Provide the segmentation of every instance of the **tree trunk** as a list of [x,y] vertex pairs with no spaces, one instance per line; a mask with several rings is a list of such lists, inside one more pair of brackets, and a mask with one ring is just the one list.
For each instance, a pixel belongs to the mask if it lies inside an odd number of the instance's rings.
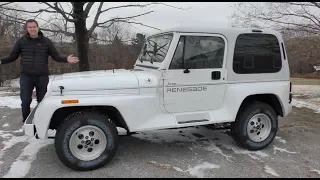
[[89,39],[87,36],[86,21],[86,17],[83,8],[84,5],[83,2],[73,2],[73,7],[74,15],[77,20],[74,24],[75,26],[75,39],[76,43],[77,55],[79,59],[79,71],[89,71],[90,67],[89,68],[88,53],[88,49]]

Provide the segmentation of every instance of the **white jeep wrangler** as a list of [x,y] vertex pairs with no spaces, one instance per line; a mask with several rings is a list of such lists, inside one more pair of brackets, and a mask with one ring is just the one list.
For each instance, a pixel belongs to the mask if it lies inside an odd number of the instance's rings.
[[25,134],[41,139],[48,139],[48,129],[56,130],[55,139],[56,152],[60,160],[68,167],[75,170],[92,170],[102,167],[112,159],[118,147],[119,135],[117,127],[125,128],[129,135],[134,132],[151,130],[224,123],[229,123],[232,135],[235,141],[244,148],[251,150],[259,150],[268,146],[273,140],[276,135],[279,116],[285,117],[292,111],[291,98],[291,86],[289,69],[284,42],[280,33],[272,30],[261,30],[226,28],[227,29],[209,28],[185,27],[168,30],[147,37],[144,45],[133,69],[104,70],[87,72],[71,73],[55,76],[50,84],[46,95],[42,102],[32,111],[24,125]]

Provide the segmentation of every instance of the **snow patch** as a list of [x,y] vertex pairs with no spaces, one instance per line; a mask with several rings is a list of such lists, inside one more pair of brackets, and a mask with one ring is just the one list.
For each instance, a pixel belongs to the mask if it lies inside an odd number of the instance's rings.
[[287,143],[285,142],[287,141],[278,136],[274,137],[277,138],[275,139],[284,144]]
[[190,168],[187,170],[192,176],[196,176],[200,178],[202,178],[204,175],[205,170],[212,169],[218,169],[221,167],[218,165],[212,164],[207,162],[203,162],[203,163],[192,168]]
[[186,171],[181,169],[181,168],[170,166],[172,165],[166,164],[161,164],[154,161],[148,161],[148,163],[149,163],[157,167],[158,167],[166,169],[171,169],[175,170],[179,172],[186,172]]
[[16,160],[11,166],[9,172],[4,176],[2,177],[7,178],[22,178],[29,172],[31,165],[32,162],[36,159],[36,155],[39,150],[44,147],[48,145],[53,143],[53,140],[43,140],[35,139],[35,137],[34,137],[28,141],[29,143],[23,150],[23,151]]
[[316,172],[319,176],[320,174],[320,170],[313,169],[309,171]]
[[8,127],[9,125],[10,124],[6,123],[2,126],[4,127]]
[[224,153],[218,146],[231,150],[236,154],[247,155],[251,158],[255,160],[260,160],[259,156],[260,157],[265,158],[269,156],[269,155],[261,151],[250,151],[239,148],[234,142],[232,138],[226,134],[223,130],[216,130],[214,131],[210,129],[203,127],[196,128],[194,127],[188,127],[190,128],[182,129],[160,130],[156,130],[133,135],[133,136],[143,140],[149,141],[153,143],[159,143],[174,142],[176,143],[181,142],[188,143],[186,142],[192,143],[191,147],[187,147],[191,150],[197,149],[201,149],[215,153],[220,154],[224,157],[229,161],[233,162],[229,159],[233,158],[233,157]]
[[314,110],[315,111],[317,112],[315,113],[320,113],[320,106],[316,105],[317,104],[312,104],[312,103],[300,100],[294,99],[292,101],[292,105],[299,108],[303,107]]
[[281,177],[274,171],[276,170],[274,170],[270,167],[267,165],[265,165],[264,170],[265,168],[265,172],[274,176]]
[[285,149],[277,147],[274,145],[274,154],[276,154],[276,151],[284,152],[292,154],[296,154],[298,152],[291,152]]
[[11,131],[15,133],[19,132],[23,132],[23,128],[21,128],[21,129],[13,131]]
[[12,134],[8,133],[5,131],[0,131],[0,136],[5,139],[9,138],[13,136]]
[[[0,97],[0,107],[19,108],[21,108],[21,100],[19,96],[3,96],[5,97]],[[33,108],[37,105],[37,103],[36,99],[33,99],[33,100],[30,107]]]
[[203,162],[203,163],[192,168],[187,169],[189,170],[184,170],[178,167],[174,167],[168,164],[161,164],[154,161],[149,161],[147,162],[157,167],[159,167],[165,169],[172,169],[179,172],[190,173],[190,175],[202,178],[204,175],[205,170],[212,169],[217,169],[221,167],[218,165],[212,164],[207,162]]
[[47,132],[47,136],[50,137],[55,137],[56,133],[56,130],[49,129]]
[[206,144],[209,145],[203,149],[209,151],[213,151],[211,152],[216,153],[220,154],[224,157],[228,160],[228,161],[233,162],[229,159],[234,157],[230,156],[229,156],[223,153],[221,149],[216,146],[216,145],[211,142],[211,143]]
[[10,140],[8,141],[3,141],[2,144],[4,144],[4,148],[1,150],[0,154],[0,158],[2,158],[2,155],[3,157],[5,151],[8,149],[9,149],[14,146],[14,145],[19,143],[21,142],[25,142],[31,137],[23,136],[14,136],[12,134],[2,134],[0,131],[0,135],[3,137],[9,136],[13,136]]

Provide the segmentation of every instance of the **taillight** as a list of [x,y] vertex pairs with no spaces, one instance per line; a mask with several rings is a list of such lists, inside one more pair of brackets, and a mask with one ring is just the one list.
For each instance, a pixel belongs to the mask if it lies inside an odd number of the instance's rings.
[[292,101],[292,83],[290,82],[289,96],[289,103],[293,102]]

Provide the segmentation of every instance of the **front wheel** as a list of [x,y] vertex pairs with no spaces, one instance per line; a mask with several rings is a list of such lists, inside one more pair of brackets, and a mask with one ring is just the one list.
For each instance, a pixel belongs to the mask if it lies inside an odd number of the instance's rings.
[[117,149],[118,145],[118,133],[116,127],[107,119],[109,119],[106,115],[102,115],[97,112],[91,112],[79,112],[75,113],[67,118],[59,127],[56,134],[55,141],[56,152],[61,162],[71,169],[83,171],[97,169],[104,166],[106,164],[112,159]]
[[278,120],[277,115],[273,108],[269,105],[265,103],[261,102],[253,102],[239,112],[236,121],[232,125],[231,129],[234,140],[238,143],[243,147],[250,150],[260,150],[268,146],[272,142],[276,135],[278,126]]

